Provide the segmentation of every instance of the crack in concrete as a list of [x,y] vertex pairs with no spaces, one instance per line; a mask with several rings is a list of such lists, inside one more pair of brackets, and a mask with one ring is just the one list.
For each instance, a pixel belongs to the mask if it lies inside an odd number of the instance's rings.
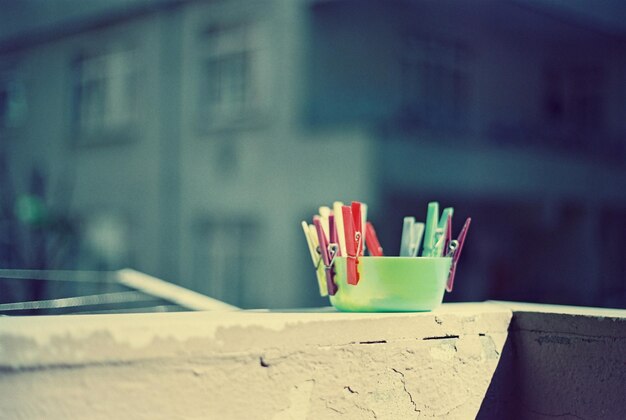
[[96,361],[92,362],[72,363],[59,363],[47,365],[16,366],[4,365],[0,365],[0,374],[18,374],[28,372],[41,372],[50,371],[58,369],[63,370],[73,370],[97,367],[105,365],[111,367],[119,367],[140,365],[149,362],[164,360],[169,360],[165,358],[149,358],[145,359],[120,361],[108,361],[104,364]]
[[421,340],[432,340],[451,339],[457,339],[461,336],[457,335],[446,335],[444,336],[439,336],[425,337]]
[[337,409],[331,406],[330,406],[328,401],[325,401],[325,408],[343,415],[346,412]]
[[467,403],[467,401],[465,401],[453,407],[444,413],[433,413],[430,415],[426,415],[426,417],[433,418],[443,418],[447,416],[451,413]]
[[555,336],[568,336],[573,338],[586,339],[598,339],[600,340],[605,339],[613,341],[622,340],[626,340],[626,337],[621,336],[603,335],[595,335],[579,333],[569,332],[553,331],[549,331],[534,329],[528,329],[522,328],[516,327],[518,328],[512,328],[509,330],[509,334],[523,332],[527,332]]
[[366,412],[370,412],[375,420],[378,419],[377,414],[374,410],[367,407],[364,407],[357,404],[355,404],[355,407],[361,410]]
[[[352,347],[361,344],[365,345],[370,344],[385,344],[389,343],[394,344],[400,344],[406,342],[411,342],[415,340],[422,340],[453,339],[459,339],[462,337],[475,337],[477,334],[473,333],[467,333],[456,335],[433,336],[429,337],[415,337],[397,338],[389,341],[387,340],[381,340],[353,341],[345,343],[327,344],[317,344],[312,347],[319,349],[328,349],[332,350],[337,349],[342,349]],[[490,336],[504,333],[507,334],[508,330],[500,330],[496,331],[488,331],[478,334],[479,336]]]
[[412,395],[408,390],[406,386],[405,377],[404,373],[394,368],[390,368],[395,372],[398,373],[401,377],[401,381],[405,392],[409,397],[410,401],[413,406],[413,410],[416,412],[421,413],[421,410],[417,408],[417,404],[416,403],[413,399]]
[[535,339],[535,340],[539,345],[548,344],[555,344],[570,345],[571,343],[571,339],[567,337],[564,337],[560,335],[553,335],[549,334],[551,335],[543,335]]
[[349,386],[344,386],[344,389],[349,391],[350,393],[354,394],[358,394],[360,393],[350,388],[352,387]]
[[527,407],[526,409],[531,413],[547,417],[554,417],[552,418],[563,417],[568,416],[577,418],[578,419],[584,420],[586,419],[573,413],[568,412],[560,414],[554,414],[542,412],[531,409]]

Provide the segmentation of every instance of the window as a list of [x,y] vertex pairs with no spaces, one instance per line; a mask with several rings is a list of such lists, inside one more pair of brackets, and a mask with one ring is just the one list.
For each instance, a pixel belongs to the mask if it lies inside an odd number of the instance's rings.
[[466,123],[469,91],[469,61],[468,54],[464,46],[455,42],[446,42],[410,35],[405,37],[401,62],[402,95],[401,100],[401,116],[411,125],[426,128],[442,129],[446,130],[460,128]]
[[74,116],[73,123],[78,143],[95,143],[103,141],[116,141],[125,139],[136,119],[136,72],[133,51],[128,49],[119,49],[96,54],[82,55],[75,61],[73,72],[74,94]]
[[203,32],[200,40],[201,44],[200,67],[199,77],[200,81],[199,108],[198,118],[202,129],[242,123],[259,116],[262,96],[261,88],[269,81],[261,80],[264,69],[264,56],[261,48],[262,38],[260,24],[238,23],[227,25],[212,25]]

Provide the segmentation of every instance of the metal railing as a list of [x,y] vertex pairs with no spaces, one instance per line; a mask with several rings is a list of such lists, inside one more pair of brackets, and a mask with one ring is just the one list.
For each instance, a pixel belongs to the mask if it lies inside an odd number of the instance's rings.
[[[48,315],[71,314],[188,311],[214,311],[235,310],[239,308],[179,286],[131,269],[105,272],[99,271],[22,270],[5,270],[0,270],[0,315]],[[36,291],[34,297],[31,291]]]

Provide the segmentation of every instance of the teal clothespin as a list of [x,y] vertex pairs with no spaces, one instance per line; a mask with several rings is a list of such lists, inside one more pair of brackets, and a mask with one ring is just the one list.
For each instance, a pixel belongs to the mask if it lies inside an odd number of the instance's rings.
[[403,228],[402,232],[401,241],[400,256],[411,256],[411,248],[412,244],[413,228],[415,221],[415,217],[405,217],[403,221]]
[[438,228],[439,206],[439,202],[430,202],[428,205],[427,217],[425,227],[423,250],[423,257],[430,257],[435,256],[436,252],[435,247],[437,238],[436,237],[436,233]]
[[411,257],[415,257],[419,254],[419,249],[424,232],[425,224],[420,222],[416,222],[413,227],[413,247],[411,253]]
[[416,222],[414,217],[405,217],[404,219],[401,243],[400,256],[417,257],[420,244],[424,231],[424,223]]
[[433,256],[442,257],[444,252],[445,244],[445,237],[443,242],[439,241],[441,237],[445,236],[446,231],[447,227],[448,219],[453,216],[454,210],[451,206],[443,210],[438,226],[436,233],[435,242],[437,245],[435,248]]

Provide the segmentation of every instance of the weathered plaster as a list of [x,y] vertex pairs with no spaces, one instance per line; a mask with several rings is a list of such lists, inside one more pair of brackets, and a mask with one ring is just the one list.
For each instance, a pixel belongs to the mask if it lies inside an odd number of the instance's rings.
[[499,359],[506,338],[511,312],[503,306],[484,304],[447,304],[433,313],[395,314],[295,313],[257,312],[78,316],[0,319],[0,418],[112,418],[125,413],[134,418],[258,418],[262,419],[321,418],[369,418],[390,419],[420,417],[473,418],[477,413]]

